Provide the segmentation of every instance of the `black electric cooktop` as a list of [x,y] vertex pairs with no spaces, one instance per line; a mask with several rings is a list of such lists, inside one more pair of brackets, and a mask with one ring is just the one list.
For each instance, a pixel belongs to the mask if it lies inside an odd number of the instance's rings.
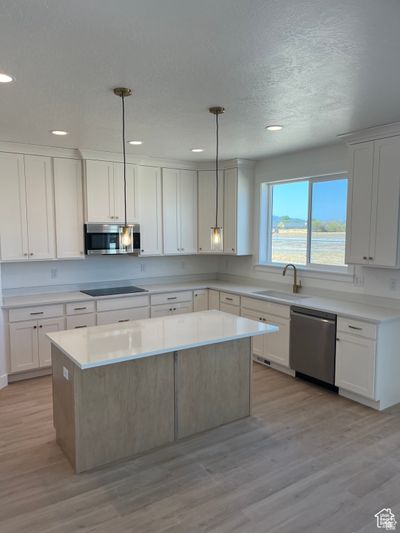
[[80,292],[88,295],[93,297],[102,296],[115,295],[135,293],[142,292],[147,292],[147,290],[145,289],[133,286],[126,287],[119,287],[105,288],[97,289],[81,290]]

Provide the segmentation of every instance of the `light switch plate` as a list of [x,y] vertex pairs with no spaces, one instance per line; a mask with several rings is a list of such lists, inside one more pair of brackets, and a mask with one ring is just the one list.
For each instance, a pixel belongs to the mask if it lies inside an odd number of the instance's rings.
[[65,367],[63,367],[63,376],[65,380],[69,380],[69,372],[67,368]]

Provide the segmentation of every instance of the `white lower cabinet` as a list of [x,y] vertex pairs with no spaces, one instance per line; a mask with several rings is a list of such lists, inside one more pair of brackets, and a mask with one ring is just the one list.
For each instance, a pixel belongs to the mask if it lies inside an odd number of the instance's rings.
[[219,291],[210,289],[209,291],[208,298],[208,309],[211,310],[219,310],[220,308],[220,295]]
[[195,290],[193,294],[194,297],[193,302],[193,312],[209,310],[208,309],[208,290],[206,289],[202,289],[198,290]]
[[96,315],[93,313],[89,313],[87,314],[77,314],[73,316],[67,316],[66,321],[66,329],[76,329],[94,326],[96,325]]
[[117,323],[128,322],[133,320],[137,320],[149,318],[150,314],[149,307],[144,307],[140,308],[132,308],[115,310],[102,312],[97,314],[97,325],[101,325]]
[[222,302],[220,304],[220,311],[224,312],[238,316],[240,316],[240,307]]
[[248,298],[242,298],[242,306],[241,315],[246,318],[259,321],[277,326],[280,329],[276,332],[253,338],[253,354],[257,357],[280,365],[289,369],[289,352],[290,330],[290,310],[289,306]]
[[177,303],[165,304],[153,306],[151,308],[151,318],[161,317],[173,314],[182,314],[189,313],[193,312],[193,306],[192,302],[179,302]]
[[11,372],[19,372],[50,366],[51,360],[50,342],[45,335],[50,332],[59,331],[64,329],[64,318],[50,318],[41,320],[19,322],[10,324],[9,328],[10,338],[10,350]]
[[341,388],[355,393],[367,398],[375,399],[375,378],[376,356],[376,344],[375,340],[338,330],[336,348],[336,372],[335,385]]

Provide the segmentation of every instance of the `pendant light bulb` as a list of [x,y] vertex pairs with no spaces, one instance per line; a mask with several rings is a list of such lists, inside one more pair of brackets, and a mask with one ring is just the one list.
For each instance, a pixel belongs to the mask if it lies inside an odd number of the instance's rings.
[[130,230],[129,226],[124,226],[122,229],[121,239],[121,243],[125,248],[130,246],[132,242]]
[[223,228],[221,227],[216,226],[211,228],[211,250],[214,251],[221,251],[223,248]]

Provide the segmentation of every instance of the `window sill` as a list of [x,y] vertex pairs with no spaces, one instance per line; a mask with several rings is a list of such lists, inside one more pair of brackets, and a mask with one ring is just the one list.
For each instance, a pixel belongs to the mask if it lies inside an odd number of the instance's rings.
[[[338,281],[346,283],[352,283],[354,275],[354,267],[352,266],[335,269],[312,267],[308,267],[300,265],[299,266],[295,265],[298,271],[303,278],[320,279],[328,279],[334,281]],[[286,264],[257,263],[253,266],[254,270],[260,272],[281,273]]]

